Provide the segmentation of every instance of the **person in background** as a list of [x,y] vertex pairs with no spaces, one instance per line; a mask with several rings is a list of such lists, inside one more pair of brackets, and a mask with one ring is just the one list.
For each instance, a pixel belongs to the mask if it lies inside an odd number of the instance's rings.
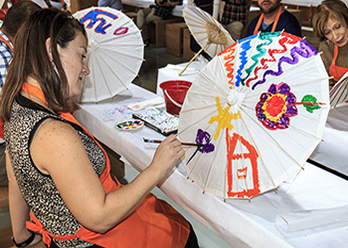
[[241,33],[243,28],[246,23],[247,19],[247,15],[251,4],[251,0],[221,0],[225,2],[222,15],[221,23],[224,27],[231,35],[231,36],[235,41],[241,38]]
[[53,7],[57,8],[61,10],[67,10],[68,7],[67,2],[66,4],[64,0],[53,0],[47,1],[47,0],[45,1],[48,6],[49,7]]
[[[154,21],[158,20],[162,20],[168,18],[172,13],[173,8],[177,5],[182,5],[183,1],[181,0],[155,0],[155,5],[151,5],[150,7],[142,9],[137,12],[137,26],[142,32],[143,42],[144,40],[145,45],[149,45],[150,41],[146,26]],[[161,34],[164,35],[166,34]]]
[[312,20],[314,35],[320,39],[319,50],[327,72],[334,79],[330,79],[329,83],[330,89],[348,70],[348,19],[348,9],[345,3],[339,0],[324,0],[317,8]]
[[[28,0],[29,1],[24,0],[12,5],[5,16],[5,19],[1,27],[0,32],[0,92],[4,84],[8,69],[10,60],[13,54],[13,44],[15,36],[19,29],[22,25],[32,13],[41,9],[38,5]],[[0,119],[0,186],[4,186],[8,184],[7,174],[6,170],[5,153],[5,142],[3,138],[3,123]]]
[[[25,244],[36,237],[34,232],[38,231],[42,236],[43,241],[50,247],[106,247],[110,248],[117,247],[127,248],[142,247],[175,247],[198,248],[197,238],[190,224],[168,204],[149,193],[155,186],[169,174],[185,153],[181,144],[175,135],[168,136],[158,147],[150,165],[131,182],[122,186],[110,172],[110,163],[106,153],[90,133],[79,124],[70,113],[69,99],[75,97],[81,93],[82,78],[90,73],[86,59],[88,42],[84,26],[69,13],[55,9],[44,9],[32,14],[16,36],[13,59],[6,79],[0,104],[0,115],[5,121],[6,154],[9,179],[9,201],[14,243],[18,246]],[[26,230],[25,223],[29,218],[29,212],[32,221],[28,222]]]
[[281,0],[257,0],[259,6],[261,11],[261,15],[253,19],[250,23],[247,30],[247,36],[261,32],[268,32],[283,31],[298,36],[302,38],[301,27],[296,17],[290,13],[286,10],[282,8]]
[[101,7],[110,7],[121,11],[123,9],[122,5],[122,1],[120,0],[99,0],[98,2],[98,6]]
[[[213,13],[213,9],[215,8],[214,2],[216,2],[216,0],[188,0],[187,3],[190,6],[198,7],[202,9],[204,11],[208,13],[214,17]],[[195,53],[199,52],[201,50],[201,46],[199,45],[191,33],[190,38],[190,49]],[[208,59],[211,59],[208,54],[204,51],[202,51],[201,54],[204,57]],[[218,11],[220,10],[217,10],[217,13],[215,10],[214,13],[216,16],[215,20],[216,18],[217,20]],[[219,8],[219,5],[216,6]]]

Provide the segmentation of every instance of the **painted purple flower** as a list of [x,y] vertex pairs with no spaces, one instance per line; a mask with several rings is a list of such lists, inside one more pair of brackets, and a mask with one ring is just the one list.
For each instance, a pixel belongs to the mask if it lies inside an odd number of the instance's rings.
[[210,143],[211,139],[211,135],[207,132],[203,131],[202,129],[198,129],[196,139],[196,143],[199,144],[204,144],[204,146],[202,147],[197,147],[196,151],[194,153],[188,161],[187,164],[191,161],[191,159],[195,156],[198,151],[202,153],[209,153],[213,151],[214,151],[215,147],[214,144]]
[[256,115],[259,121],[267,128],[271,130],[283,129],[287,129],[290,123],[290,117],[297,116],[296,98],[294,94],[290,90],[290,86],[285,83],[281,83],[277,85],[273,83],[269,88],[267,93],[263,93],[260,97],[260,100],[256,106]]

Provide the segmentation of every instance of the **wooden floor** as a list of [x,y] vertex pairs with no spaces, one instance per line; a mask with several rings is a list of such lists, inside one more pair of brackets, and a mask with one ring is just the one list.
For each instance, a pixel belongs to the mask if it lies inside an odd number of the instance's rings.
[[[7,227],[0,230],[0,247],[3,248],[16,248],[11,239],[12,235],[12,232],[11,227]],[[33,246],[31,246],[29,247],[36,248],[46,248],[45,244],[41,241],[41,242]]]
[[6,227],[8,228],[1,229],[0,232],[0,241],[1,247],[5,248],[12,247],[13,245],[12,241],[11,240],[12,232],[11,227]]

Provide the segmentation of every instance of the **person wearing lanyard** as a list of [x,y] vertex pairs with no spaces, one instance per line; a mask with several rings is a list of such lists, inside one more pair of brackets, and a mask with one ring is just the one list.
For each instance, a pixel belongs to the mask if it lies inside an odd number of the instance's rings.
[[283,9],[281,4],[281,0],[259,0],[257,1],[261,11],[261,14],[252,20],[249,25],[247,31],[247,36],[255,34],[259,32],[271,32],[280,31],[284,30],[286,32],[298,36],[302,38],[301,27],[296,17],[284,9]]
[[[2,26],[0,30],[0,92],[5,82],[5,78],[6,78],[10,60],[13,54],[13,45],[14,38],[16,34],[19,29],[29,16],[32,13],[36,11],[41,9],[38,5],[30,1],[22,1],[12,5],[9,9],[6,15]],[[6,170],[5,151],[5,145],[3,133],[3,123],[0,119],[0,186],[4,186],[8,184],[7,174]]]
[[316,12],[313,16],[313,27],[314,35],[320,39],[319,50],[326,69],[328,73],[333,78],[328,82],[331,88],[348,70],[348,30],[347,26],[348,22],[348,9],[345,3],[339,0],[324,0],[321,4],[317,6]]

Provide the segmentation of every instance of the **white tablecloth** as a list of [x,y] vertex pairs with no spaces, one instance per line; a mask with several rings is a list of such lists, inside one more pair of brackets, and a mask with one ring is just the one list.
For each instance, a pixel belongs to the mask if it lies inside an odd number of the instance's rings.
[[348,155],[347,151],[348,143],[348,103],[342,103],[335,108],[330,110],[327,121],[323,136],[323,140],[318,146],[311,156],[310,158],[316,162],[317,162],[333,169],[348,176]]
[[[161,190],[195,218],[229,243],[234,247],[274,247],[278,248],[285,247],[346,247],[348,240],[348,226],[346,222],[339,224],[320,227],[315,226],[305,230],[285,233],[278,229],[275,222],[277,216],[292,213],[301,215],[305,211],[331,208],[333,212],[338,207],[348,205],[348,182],[310,164],[306,164],[295,180],[290,180],[280,185],[278,192],[272,191],[254,198],[250,202],[246,200],[229,200],[225,202],[221,199],[210,194],[202,194],[202,190],[195,184],[187,179],[184,165],[180,163],[170,176],[159,185]],[[118,131],[113,127],[116,121],[130,118],[131,113],[125,106],[153,98],[157,95],[135,85],[131,85],[128,91],[124,91],[113,99],[101,102],[97,104],[80,104],[81,109],[74,112],[75,117],[97,138],[112,149],[139,171],[144,170],[150,163],[157,146],[152,144],[146,144],[142,141],[142,137],[158,139],[165,139],[162,135],[147,127],[135,132]],[[307,226],[313,224],[312,219],[301,218]],[[321,215],[315,215],[319,217],[319,222],[329,218]],[[308,217],[313,216],[307,213]]]

